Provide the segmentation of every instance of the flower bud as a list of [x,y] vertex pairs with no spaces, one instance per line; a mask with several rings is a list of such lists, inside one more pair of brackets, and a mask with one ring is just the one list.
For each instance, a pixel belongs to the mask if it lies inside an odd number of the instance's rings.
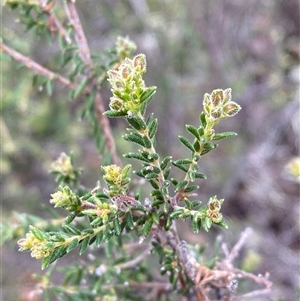
[[223,107],[223,111],[226,117],[231,117],[235,115],[241,110],[241,106],[234,102],[231,101],[229,102]]

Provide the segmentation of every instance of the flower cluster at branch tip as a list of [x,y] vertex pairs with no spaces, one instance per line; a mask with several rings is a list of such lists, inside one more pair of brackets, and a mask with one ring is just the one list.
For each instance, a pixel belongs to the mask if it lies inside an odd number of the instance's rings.
[[216,120],[225,119],[229,117],[231,117],[235,115],[241,110],[241,106],[239,105],[235,102],[231,101],[231,89],[229,88],[225,90],[220,89],[214,90],[211,94],[207,93],[204,96],[203,103],[203,107],[205,114],[209,119]]
[[128,176],[129,170],[130,172],[131,165],[127,165],[121,170],[120,166],[114,165],[110,165],[106,166],[101,167],[105,174],[104,174],[103,178],[106,183],[107,183],[109,191],[109,196],[113,197],[117,195],[122,195],[126,194],[127,190],[127,185],[130,181],[130,179]]
[[105,174],[103,177],[106,182],[120,186],[122,180],[121,169],[119,166],[115,165],[109,165],[107,166],[102,166],[102,170],[106,173]]
[[67,186],[63,186],[65,187],[60,186],[58,191],[53,194],[51,194],[52,199],[50,201],[51,204],[54,204],[54,207],[61,207],[69,211],[74,211],[76,210],[78,205],[78,201],[77,197],[74,192],[72,192],[70,188]]
[[39,259],[48,257],[51,253],[52,251],[49,244],[47,246],[47,241],[43,236],[38,234],[40,230],[38,230],[32,226],[30,226],[30,232],[26,234],[26,237],[18,241],[19,249],[19,251],[31,251],[31,256],[36,258]]
[[146,87],[142,76],[146,71],[146,56],[143,54],[137,54],[133,59],[125,58],[123,62],[117,70],[112,70],[108,71],[108,80],[113,88],[111,90],[114,96],[110,98],[110,103],[109,105],[111,110],[126,114],[126,115],[130,116],[134,113],[139,113],[141,109],[142,103],[146,100],[146,96],[152,93],[156,90],[156,87]]
[[220,199],[219,201],[215,195],[214,197],[210,197],[208,204],[208,211],[207,209],[206,214],[210,219],[211,217],[212,222],[217,223],[221,222],[222,220],[222,213],[220,213],[221,206],[224,201],[224,199]]
[[119,57],[122,62],[126,57],[130,57],[132,53],[136,50],[136,44],[133,42],[127,37],[118,37],[116,43],[116,50]]
[[65,176],[69,176],[74,172],[70,156],[68,156],[64,153],[61,153],[60,157],[55,161],[52,163],[51,167],[51,171],[59,173]]

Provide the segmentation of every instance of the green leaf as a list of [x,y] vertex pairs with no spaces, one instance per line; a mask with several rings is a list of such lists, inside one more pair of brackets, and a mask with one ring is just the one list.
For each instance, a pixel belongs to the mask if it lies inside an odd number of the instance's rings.
[[75,219],[76,215],[75,214],[71,214],[67,217],[66,218],[64,221],[64,224],[69,224],[70,223]]
[[185,187],[188,183],[188,181],[182,181],[178,183],[175,188],[175,192],[177,192]]
[[217,225],[224,228],[228,229],[228,224],[223,220],[220,222],[215,224]]
[[71,234],[76,235],[81,235],[81,231],[77,228],[74,226],[68,224],[64,224],[66,225],[63,225],[63,228],[68,232]]
[[114,227],[114,228],[116,235],[120,235],[121,233],[121,227],[117,214],[113,221]]
[[132,230],[134,228],[134,224],[133,220],[132,213],[129,211],[126,216],[126,226],[130,229]]
[[159,187],[158,183],[154,180],[149,180],[149,182],[154,189],[159,189]]
[[147,126],[149,129],[149,126],[152,122],[154,119],[154,113],[151,113],[148,117],[146,121]]
[[88,236],[84,238],[80,244],[79,254],[82,255],[85,251],[87,249],[90,238],[89,236]]
[[66,251],[66,247],[62,245],[62,246],[59,247],[55,249],[53,253],[52,253],[50,257],[48,265],[49,264],[50,264],[57,260],[57,259],[62,257],[63,256],[67,253]]
[[127,117],[126,120],[133,128],[139,131],[141,130],[145,130],[146,128],[146,124],[142,118],[136,115],[133,115],[131,118]]
[[206,229],[204,230],[208,232],[211,227],[212,223],[212,222],[211,218],[207,217],[204,218],[203,228]]
[[184,192],[187,193],[197,190],[199,187],[198,185],[193,185],[195,186],[190,186],[185,189]]
[[194,149],[192,145],[186,138],[182,136],[178,136],[180,141],[181,141],[193,154],[195,150]]
[[237,136],[237,133],[233,132],[221,132],[223,133],[218,133],[213,135],[212,140],[219,140],[223,139]]
[[104,115],[110,118],[114,118],[127,116],[127,113],[126,112],[122,112],[111,110],[107,110],[109,111],[104,112]]
[[143,103],[149,104],[151,101],[156,91],[156,87],[154,86],[146,88],[144,92],[143,92],[140,97],[140,101],[141,105]]
[[193,146],[196,152],[199,152],[201,147],[199,141],[195,139],[194,144],[193,142]]
[[139,153],[130,152],[123,155],[126,158],[135,159],[143,161],[149,163],[150,163],[152,162],[148,159],[147,159]]
[[192,202],[190,202],[186,197],[184,200],[186,207],[188,210],[192,210]]
[[146,148],[150,149],[152,147],[152,143],[150,139],[146,136],[143,137],[144,145],[142,145]]
[[149,138],[152,139],[155,135],[157,131],[158,127],[158,123],[157,119],[154,119],[151,123],[149,127]]
[[172,156],[169,156],[165,157],[162,161],[160,165],[161,170],[163,170],[167,167],[168,163],[172,160]]
[[201,222],[198,216],[196,215],[198,214],[195,214],[192,219],[192,231],[196,233],[198,233],[200,230],[201,226]]
[[148,219],[145,223],[142,229],[141,230],[140,235],[144,237],[147,237],[151,230],[153,223],[152,217],[151,219]]
[[203,179],[207,179],[206,175],[202,173],[196,172],[195,173],[195,178]]
[[96,239],[95,243],[97,247],[99,247],[101,243],[102,242],[104,237],[104,233],[103,231],[99,231],[97,235],[96,234]]
[[176,164],[175,162],[172,162],[172,166],[173,165],[178,168],[185,172],[189,171],[187,170],[189,169],[185,166],[180,164]]
[[74,238],[67,247],[66,252],[68,253],[72,250],[78,246],[79,242],[77,238]]
[[48,81],[47,79],[46,86],[46,90],[48,95],[51,96],[53,92],[53,81],[49,79]]
[[35,237],[39,240],[42,241],[40,240],[44,240],[45,236],[43,232],[39,230],[39,229],[32,226],[28,227],[30,228],[30,230]]
[[[145,135],[144,137],[139,134],[140,133],[128,133],[130,134],[126,134],[122,136],[124,140],[136,143],[144,147],[146,147],[145,140]],[[149,149],[151,147],[150,145]],[[151,141],[150,144],[151,146]]]
[[217,147],[217,144],[212,143],[208,142],[207,141],[204,145],[204,150],[209,150],[209,151]]
[[149,173],[146,175],[145,174],[145,179],[150,180],[157,179],[158,178],[158,174],[156,173],[151,172]]
[[190,159],[181,159],[171,162],[174,163],[178,165],[187,164],[191,164],[192,162],[192,160]]
[[196,200],[192,201],[191,205],[192,209],[193,209],[201,204],[201,201],[199,200]]
[[199,117],[201,123],[203,127],[204,128],[205,128],[207,124],[206,120],[206,116],[205,116],[204,112],[201,112],[200,116]]
[[184,209],[179,209],[175,211],[170,214],[170,218],[173,219],[177,217],[182,214],[183,210]]
[[167,179],[168,179],[171,169],[171,167],[167,167],[169,168],[165,169],[164,174],[164,178]]
[[126,178],[127,177],[129,172],[131,168],[131,166],[132,165],[128,164],[122,169],[122,175],[121,173],[122,177],[122,178]]
[[186,125],[186,127],[187,131],[191,133],[197,140],[200,140],[200,136],[198,131],[197,128],[191,125]]
[[74,98],[77,98],[83,91],[87,86],[90,80],[89,78],[86,78],[84,81],[79,84],[75,90],[74,94]]

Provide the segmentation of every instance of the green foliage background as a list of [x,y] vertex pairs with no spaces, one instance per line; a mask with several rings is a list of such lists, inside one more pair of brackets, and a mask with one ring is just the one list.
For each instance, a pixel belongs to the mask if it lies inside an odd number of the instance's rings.
[[[184,124],[197,122],[198,114],[201,110],[202,95],[214,89],[232,87],[233,99],[242,105],[243,109],[237,117],[220,125],[220,131],[233,130],[239,134],[238,139],[224,141],[222,147],[209,155],[201,167],[210,179],[201,183],[200,194],[204,199],[213,194],[226,198],[222,209],[229,220],[229,231],[222,233],[231,244],[246,226],[254,227],[253,240],[249,243],[253,252],[241,264],[251,269],[251,263],[255,263],[252,272],[263,273],[268,270],[274,283],[274,299],[296,300],[296,288],[299,278],[299,259],[297,255],[300,247],[299,224],[299,185],[289,177],[285,170],[285,166],[291,158],[299,153],[299,50],[299,4],[295,1],[257,1],[245,2],[224,0],[202,1],[152,1],[94,1],[78,1],[77,5],[90,47],[95,52],[112,47],[117,35],[127,35],[138,45],[138,51],[147,54],[148,70],[145,77],[148,85],[157,85],[158,89],[154,100],[150,107],[159,120],[158,149],[163,155],[173,154],[173,158],[180,158],[185,150],[178,142],[177,138],[184,130]],[[13,211],[32,213],[46,218],[50,215],[44,210],[55,187],[52,176],[48,174],[50,163],[63,151],[73,151],[78,164],[85,167],[83,179],[89,186],[99,178],[101,160],[92,138],[92,130],[87,122],[79,120],[80,101],[68,102],[68,90],[55,83],[51,98],[45,90],[32,89],[32,72],[1,53],[2,90],[1,101],[1,210],[4,217],[10,216],[10,223],[14,223]],[[37,39],[16,22],[17,15],[4,6],[2,10],[2,38],[10,46],[52,70],[58,70],[58,45],[49,46],[44,39]],[[32,285],[29,275],[33,269],[39,270],[39,263],[29,258],[28,254],[18,253],[16,244],[10,243],[2,247],[2,274],[3,300],[17,300]],[[185,239],[193,243],[207,243],[217,236],[203,234],[191,234]],[[116,138],[124,133],[124,122],[111,119]],[[120,154],[130,150],[129,144],[120,139],[116,141]],[[111,94],[107,85],[103,94],[107,106]],[[76,260],[74,253],[67,260]],[[187,230],[182,226],[182,234]]]

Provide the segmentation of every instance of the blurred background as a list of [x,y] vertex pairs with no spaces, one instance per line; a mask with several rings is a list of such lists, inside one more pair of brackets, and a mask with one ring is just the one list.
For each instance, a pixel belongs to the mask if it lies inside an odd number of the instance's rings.
[[[200,171],[205,173],[209,179],[200,183],[199,196],[205,203],[212,194],[225,199],[223,210],[229,225],[229,230],[214,229],[209,235],[205,233],[187,235],[188,227],[181,225],[182,235],[187,242],[210,245],[220,233],[231,247],[246,227],[251,227],[253,232],[247,246],[246,259],[238,264],[245,269],[256,274],[270,272],[270,279],[273,283],[272,300],[296,301],[299,288],[300,244],[299,166],[296,161],[299,153],[300,24],[300,5],[298,0],[267,0],[263,1],[213,0],[208,1],[150,0],[89,0],[76,3],[91,50],[96,53],[113,46],[117,36],[129,36],[137,45],[137,52],[146,53],[148,66],[145,78],[146,84],[158,86],[157,92],[148,112],[154,112],[159,121],[158,142],[157,148],[162,156],[171,154],[175,160],[187,155],[185,148],[180,145],[177,136],[185,133],[185,123],[199,125],[203,94],[218,88],[232,88],[233,100],[239,103],[243,109],[238,115],[218,125],[218,131],[236,131],[239,137],[219,142],[220,147],[205,156],[200,165]],[[78,108],[80,103],[67,101],[68,90],[56,83],[51,98],[43,89],[37,90],[32,88],[32,72],[6,56],[1,55],[2,88],[1,125],[1,215],[14,223],[13,211],[35,214],[48,219],[50,215],[44,210],[57,186],[48,172],[51,163],[62,151],[75,153],[75,165],[84,167],[83,182],[92,189],[100,177],[101,160],[92,137],[92,131],[87,122],[79,120]],[[42,65],[54,71],[58,71],[59,48],[56,42],[49,46],[45,40],[36,38],[19,24],[17,14],[4,6],[2,10],[2,40],[9,46],[32,58]],[[28,300],[18,294],[18,288],[32,285],[29,275],[34,271],[40,272],[40,262],[31,259],[29,254],[17,252],[15,241],[2,246],[2,300]],[[120,138],[125,132],[125,123],[114,119],[112,123],[119,154],[129,151],[131,146]],[[103,98],[107,106],[111,93],[107,84],[103,91]],[[57,10],[63,20],[65,12]],[[73,254],[69,260],[74,260],[77,255]]]

